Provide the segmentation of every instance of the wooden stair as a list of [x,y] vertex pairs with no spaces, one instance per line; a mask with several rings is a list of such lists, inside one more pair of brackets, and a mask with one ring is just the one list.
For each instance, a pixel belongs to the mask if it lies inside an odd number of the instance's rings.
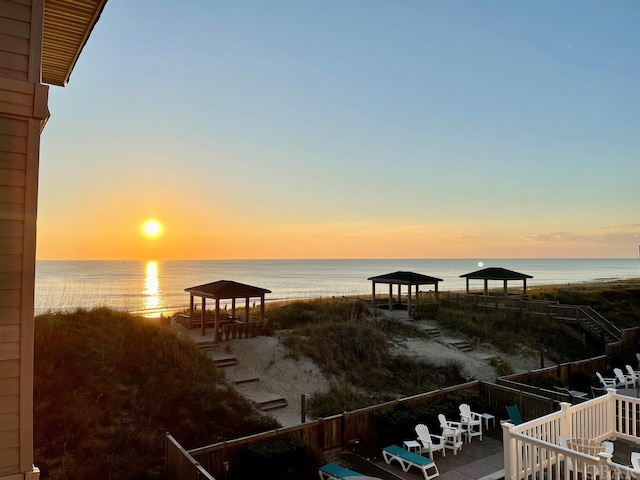
[[243,385],[251,383],[259,382],[260,381],[259,377],[246,377],[248,378],[244,378],[238,379],[233,381],[233,384],[237,386],[239,385]]
[[278,398],[259,402],[257,403],[262,411],[268,411],[280,408],[288,407],[288,401],[283,397]]
[[237,357],[233,356],[225,356],[227,357],[222,357],[214,358],[213,361],[218,368],[223,368],[228,367],[239,364]]
[[442,335],[441,331],[436,327],[434,326],[425,326],[424,329],[430,336],[434,338],[441,337]]
[[218,342],[211,340],[213,341],[198,342],[197,345],[198,348],[203,351],[209,351],[214,350],[219,348],[219,344]]
[[462,352],[468,352],[473,350],[473,349],[469,343],[465,341],[459,340],[461,341],[452,341],[447,344],[451,346]]

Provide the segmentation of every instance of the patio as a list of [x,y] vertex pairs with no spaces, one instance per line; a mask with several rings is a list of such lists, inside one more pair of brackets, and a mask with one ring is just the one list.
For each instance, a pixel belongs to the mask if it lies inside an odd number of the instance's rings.
[[[465,443],[463,449],[456,455],[448,451],[445,458],[439,451],[434,454],[434,459],[440,473],[436,480],[496,480],[504,478],[503,463],[504,458],[501,429],[498,427],[486,432],[483,441],[475,440],[470,443]],[[386,464],[382,457],[381,451],[370,451],[362,450],[357,447],[352,451],[339,453],[332,461],[364,475],[378,478],[382,480],[424,480],[423,472],[411,467],[408,472],[403,472],[397,463]],[[423,456],[429,455],[423,452]]]

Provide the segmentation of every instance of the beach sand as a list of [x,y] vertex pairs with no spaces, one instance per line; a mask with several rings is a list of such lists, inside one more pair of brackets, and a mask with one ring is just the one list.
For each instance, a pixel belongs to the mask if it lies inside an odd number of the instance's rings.
[[[298,424],[302,421],[302,395],[327,390],[331,379],[325,377],[320,368],[307,358],[293,359],[281,340],[287,335],[287,331],[279,331],[273,336],[261,336],[223,341],[218,347],[207,350],[207,355],[214,360],[236,359],[237,363],[223,368],[228,381],[237,382],[236,387],[240,393],[248,399],[264,406],[282,404],[282,399],[286,399],[286,405],[266,412],[277,420],[285,427]],[[452,345],[461,339],[440,336],[426,341],[414,339],[395,341],[391,352],[422,358],[436,364],[445,364],[452,361],[461,364],[465,377],[494,383],[497,373],[491,362],[492,358],[499,357],[505,361],[517,372],[541,368],[539,352],[524,350],[515,355],[506,355],[493,349],[490,345],[484,345],[467,352],[462,351]],[[179,325],[173,325],[184,335],[196,342],[207,342],[213,339],[212,335],[201,336],[199,330],[188,331]],[[385,314],[408,321],[406,311],[385,312]],[[413,322],[425,328],[438,324],[428,321]],[[545,366],[553,365],[547,361]]]

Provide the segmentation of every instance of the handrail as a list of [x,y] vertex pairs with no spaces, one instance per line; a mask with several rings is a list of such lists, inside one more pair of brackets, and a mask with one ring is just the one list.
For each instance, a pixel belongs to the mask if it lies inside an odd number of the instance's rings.
[[545,313],[549,315],[562,316],[576,320],[580,320],[579,316],[581,314],[594,322],[611,337],[617,341],[621,340],[621,330],[610,321],[589,306],[583,306],[559,304],[557,301],[541,300],[532,300],[526,297],[518,296],[506,296],[474,294],[441,292],[442,296],[457,300],[461,299],[466,302],[471,303],[477,306],[514,308],[523,309],[538,313]]
[[589,318],[597,323],[611,336],[619,340],[621,337],[621,330],[610,321],[603,316],[599,313],[589,306],[578,306],[579,311]]

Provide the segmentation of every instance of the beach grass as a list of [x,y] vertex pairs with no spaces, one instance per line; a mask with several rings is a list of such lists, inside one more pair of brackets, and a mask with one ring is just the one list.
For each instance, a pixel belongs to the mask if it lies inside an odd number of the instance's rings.
[[162,478],[164,434],[169,431],[183,446],[190,448],[263,431],[280,426],[275,420],[262,414],[225,381],[222,372],[191,342],[179,337],[169,329],[152,324],[143,318],[104,308],[66,313],[51,313],[37,316],[35,330],[34,414],[34,460],[43,473],[43,478],[73,479],[100,478]]

